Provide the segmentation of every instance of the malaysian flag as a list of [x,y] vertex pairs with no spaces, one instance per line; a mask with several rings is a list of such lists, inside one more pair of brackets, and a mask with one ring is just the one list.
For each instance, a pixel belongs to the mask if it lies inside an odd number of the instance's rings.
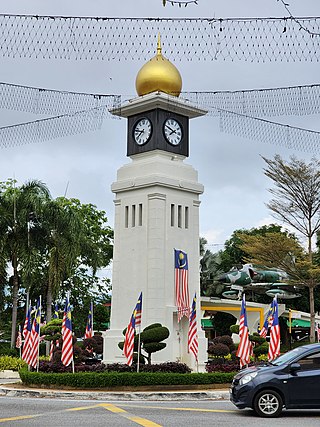
[[273,322],[271,328],[270,334],[270,338],[268,354],[268,361],[270,362],[276,358],[280,355],[280,328],[279,323],[278,308],[278,304],[276,296],[274,299],[273,305],[274,303]]
[[31,332],[32,328],[31,315],[31,311],[32,309],[30,305],[29,308],[27,312],[23,330],[24,343],[22,353],[22,359],[27,362],[30,348],[31,340]]
[[58,319],[59,317],[58,306],[59,305],[55,304],[54,314],[53,315],[53,319]]
[[317,341],[320,342],[320,324],[316,322],[315,327],[316,334],[317,338]]
[[53,358],[54,346],[54,340],[51,340],[50,347],[49,357],[49,361],[51,362]]
[[261,337],[262,336],[264,338],[267,336],[268,330],[272,325],[273,321],[274,303],[274,299],[271,303],[267,314],[262,328],[259,333]]
[[240,368],[248,364],[250,360],[250,356],[252,353],[252,345],[249,339],[249,333],[247,321],[245,294],[243,297],[241,307],[240,319],[239,324],[239,330],[240,342],[237,351],[236,356],[240,358]]
[[137,304],[136,303],[135,314],[135,327],[139,326],[141,325],[142,313],[142,293],[141,291]]
[[29,351],[26,359],[25,359],[28,364],[34,368],[37,368],[38,362],[39,351],[40,333],[41,311],[41,305],[40,298],[37,303],[35,315],[32,326],[30,337]]
[[62,347],[61,361],[65,366],[69,366],[69,365],[73,360],[73,343],[72,328],[71,313],[71,309],[69,301],[69,296],[67,296],[66,301],[64,312],[63,322],[63,326],[62,331],[63,331],[62,338],[63,342]]
[[133,312],[129,323],[125,334],[125,339],[124,343],[123,352],[125,356],[127,359],[127,366],[131,366],[133,362],[134,342],[135,335],[136,319],[136,307]]
[[177,307],[178,315],[178,323],[183,316],[189,317],[190,312],[189,303],[188,275],[188,263],[187,254],[180,250],[174,249],[175,263],[175,302]]
[[192,304],[191,312],[189,321],[188,342],[188,353],[192,352],[194,355],[197,362],[198,360],[198,338],[197,331],[196,310],[196,293],[195,293]]
[[93,334],[93,327],[92,320],[93,322],[92,316],[93,308],[91,303],[88,316],[86,327],[85,334],[84,338],[86,339],[88,338],[92,338]]
[[21,331],[21,327],[19,324],[18,332],[16,340],[16,345],[15,343],[16,348],[20,349],[22,345],[22,338]]

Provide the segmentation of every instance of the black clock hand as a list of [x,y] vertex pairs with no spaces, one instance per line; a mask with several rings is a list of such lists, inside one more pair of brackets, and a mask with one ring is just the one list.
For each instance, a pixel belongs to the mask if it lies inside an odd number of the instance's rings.
[[173,129],[167,125],[165,126],[171,131],[170,136],[172,133],[176,133],[176,130]]

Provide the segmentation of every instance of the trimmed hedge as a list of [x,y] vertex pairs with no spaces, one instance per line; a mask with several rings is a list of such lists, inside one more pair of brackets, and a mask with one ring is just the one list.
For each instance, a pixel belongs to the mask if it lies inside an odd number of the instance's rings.
[[81,373],[65,373],[63,374],[51,373],[31,372],[25,369],[19,371],[22,382],[26,385],[64,386],[87,389],[108,388],[113,388],[126,386],[137,387],[141,386],[174,385],[193,385],[220,384],[231,383],[236,372],[228,373],[214,372],[216,373],[197,373],[187,374],[165,373],[146,373],[142,372],[136,373],[117,373],[113,372],[107,373],[93,373],[89,372]]

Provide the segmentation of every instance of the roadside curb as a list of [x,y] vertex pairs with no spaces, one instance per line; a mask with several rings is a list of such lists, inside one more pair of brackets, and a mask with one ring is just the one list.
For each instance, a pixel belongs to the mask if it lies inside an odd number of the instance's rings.
[[79,400],[138,400],[147,400],[151,401],[160,400],[166,401],[171,400],[229,400],[229,392],[226,390],[204,391],[190,391],[150,392],[111,392],[89,391],[68,391],[33,389],[16,389],[12,387],[6,387],[0,386],[0,395],[10,397],[21,397],[44,398],[74,399]]

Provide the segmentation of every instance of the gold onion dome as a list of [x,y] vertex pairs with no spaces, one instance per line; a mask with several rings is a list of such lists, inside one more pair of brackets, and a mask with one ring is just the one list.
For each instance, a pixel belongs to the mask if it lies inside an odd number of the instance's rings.
[[182,81],[181,76],[177,68],[167,59],[162,54],[162,50],[160,36],[159,34],[158,39],[157,52],[156,56],[143,65],[139,71],[136,78],[136,91],[139,96],[145,95],[149,93],[159,91],[175,96],[179,97],[182,87]]

